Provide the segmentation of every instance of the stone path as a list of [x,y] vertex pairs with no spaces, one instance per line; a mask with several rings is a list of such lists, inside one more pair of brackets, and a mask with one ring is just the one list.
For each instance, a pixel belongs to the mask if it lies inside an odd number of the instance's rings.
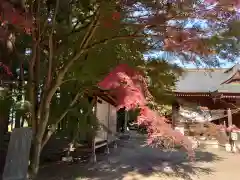
[[196,162],[192,163],[187,162],[185,153],[177,151],[171,152],[164,152],[157,149],[146,147],[144,145],[143,137],[139,136],[133,136],[130,140],[122,141],[117,149],[111,149],[111,153],[108,155],[102,155],[98,156],[98,163],[93,166],[91,165],[84,166],[79,164],[67,165],[55,165],[47,168],[40,173],[39,180],[58,180],[62,179],[67,180],[138,180],[213,180],[213,178],[217,180],[240,180],[240,155],[228,153],[217,149],[206,149],[198,150],[196,154]]

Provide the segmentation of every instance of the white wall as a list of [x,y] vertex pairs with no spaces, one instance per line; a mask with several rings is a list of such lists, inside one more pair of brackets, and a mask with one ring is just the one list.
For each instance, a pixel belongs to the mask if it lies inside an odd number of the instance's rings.
[[195,122],[203,122],[216,120],[221,118],[225,116],[224,114],[224,110],[200,110],[196,107],[182,106],[181,107],[179,111],[180,116],[181,114],[181,121],[184,122],[190,121]]
[[117,111],[115,106],[114,108],[114,106],[110,104],[109,107],[109,128],[111,132],[109,135],[109,140],[110,142],[114,140],[115,139],[115,135],[117,131]]
[[[103,141],[108,139],[108,133],[101,125],[101,124],[108,128],[111,132],[116,133],[116,127],[117,117],[116,108],[107,102],[103,100],[100,98],[98,98],[98,101],[100,100],[102,102],[97,102],[96,109],[96,115],[99,121],[100,125],[100,126],[95,139],[95,142]],[[110,133],[109,136],[109,141],[113,140],[113,137]]]

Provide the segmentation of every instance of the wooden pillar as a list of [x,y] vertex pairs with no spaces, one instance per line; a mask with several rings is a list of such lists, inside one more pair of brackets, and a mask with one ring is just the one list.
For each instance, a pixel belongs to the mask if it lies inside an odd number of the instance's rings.
[[[90,161],[93,163],[95,163],[97,161],[96,156],[96,136],[98,132],[94,132],[94,134],[91,133],[90,137],[91,141],[91,147],[92,153]],[[97,104],[98,102],[98,98],[95,94],[95,96],[93,96],[94,110],[94,112],[93,112],[95,116],[96,118],[97,116],[97,106],[98,108]],[[87,133],[87,137],[89,138],[89,133]]]
[[123,132],[125,133],[127,131],[127,127],[128,117],[128,111],[125,110],[125,114],[124,123],[124,127]]
[[228,119],[228,127],[231,126],[232,126],[232,113],[230,108],[229,107],[227,111]]
[[109,137],[110,123],[110,112],[111,114],[110,110],[111,112],[110,105],[109,103],[108,106],[108,112],[107,127],[106,131],[107,135],[106,133],[107,137],[106,140],[107,138],[106,150],[105,148],[105,153],[108,154],[110,153],[109,148],[109,141],[110,141]]
[[[232,152],[236,152],[237,151],[235,139],[232,138],[232,132],[230,132],[230,135],[229,142],[231,146],[231,150]],[[232,122],[232,113],[230,108],[229,107],[227,111],[228,119],[228,127],[232,126],[233,125]]]
[[178,125],[179,119],[179,104],[176,102],[172,104],[172,127],[175,128],[176,126],[177,123]]

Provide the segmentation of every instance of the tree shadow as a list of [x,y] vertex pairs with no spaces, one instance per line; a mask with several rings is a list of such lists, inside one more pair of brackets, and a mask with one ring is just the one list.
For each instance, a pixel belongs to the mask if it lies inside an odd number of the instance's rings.
[[200,149],[196,151],[196,157],[195,162],[189,162],[186,153],[179,151],[163,151],[159,149],[144,146],[144,139],[134,137],[127,140],[119,140],[117,149],[111,148],[110,150],[110,154],[106,155],[100,150],[97,157],[98,162],[94,164],[87,163],[80,163],[68,165],[63,163],[56,165],[52,165],[42,169],[39,176],[39,180],[47,179],[68,179],[75,180],[79,179],[106,180],[122,180],[127,177],[130,179],[135,180],[141,179],[145,177],[158,176],[176,176],[184,179],[185,180],[192,180],[193,175],[197,176],[199,174],[210,174],[214,172],[209,162],[220,161],[222,158],[212,153]]

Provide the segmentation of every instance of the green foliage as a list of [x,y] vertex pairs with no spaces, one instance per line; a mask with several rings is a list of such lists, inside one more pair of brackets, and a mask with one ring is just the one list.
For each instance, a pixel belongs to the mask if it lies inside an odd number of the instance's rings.
[[[59,75],[59,70],[71,60],[84,46],[82,43],[88,32],[92,22],[97,18],[97,22],[92,26],[96,26],[94,34],[87,44],[90,46],[96,43],[119,36],[127,36],[139,29],[138,25],[130,19],[125,23],[125,17],[129,17],[129,9],[121,7],[114,0],[106,1],[101,1],[100,9],[95,1],[73,1],[69,0],[63,1],[58,1],[41,1],[40,18],[38,22],[41,38],[36,56],[34,67],[34,82],[39,83],[36,90],[42,90],[41,99],[43,99],[44,88],[48,71],[50,48],[53,52],[52,72],[51,79],[52,83]],[[150,86],[150,89],[157,102],[161,104],[169,103],[171,98],[170,90],[171,92],[177,75],[175,67],[170,65],[168,62],[161,59],[154,59],[147,61],[144,60],[143,53],[154,46],[150,45],[144,34],[142,38],[122,38],[95,46],[84,53],[78,58],[74,65],[70,67],[65,75],[62,83],[51,100],[49,125],[55,122],[69,106],[75,95],[80,92],[83,93],[85,89],[90,89],[94,86],[115,67],[119,64],[125,63],[133,67],[137,67],[144,68],[152,82]],[[29,63],[33,61],[35,40],[36,35],[30,36],[20,32],[15,33],[16,38],[15,49],[11,53],[12,70],[16,74],[15,78],[20,75],[15,72],[23,65],[25,72],[24,80],[29,80]],[[74,107],[71,107],[64,120],[70,126],[70,121],[74,124],[86,124],[85,120],[80,121],[85,111],[82,115],[79,110],[84,103],[81,98]],[[121,18],[113,19],[113,13],[118,12]],[[53,35],[53,45],[49,46],[50,36]],[[26,85],[26,96],[29,101],[29,90]],[[25,54],[26,50],[30,50],[30,54]],[[59,7],[56,11],[57,4],[59,2]],[[56,14],[56,20],[53,19]],[[21,106],[19,101],[17,104]],[[53,29],[54,33],[51,34]]]
[[238,20],[233,20],[235,21],[231,21],[225,31],[220,32],[218,35],[214,36],[209,40],[209,44],[214,47],[219,55],[220,58],[227,61],[234,62],[239,55],[240,42],[239,39],[240,34],[238,30],[240,27],[240,21]]
[[160,113],[165,114],[165,110],[169,109],[168,106],[170,106],[175,99],[174,93],[173,92],[175,88],[175,84],[182,72],[181,68],[174,64],[170,64],[170,63],[162,59],[157,59],[152,58],[154,59],[147,59],[149,60],[144,63],[144,65],[143,69],[146,75],[149,79],[149,90],[152,95],[153,95],[154,99],[153,101],[149,102],[149,107],[150,107],[156,110]]
[[137,110],[132,110],[128,111],[129,121],[131,123],[137,122],[136,121],[136,120],[139,115],[139,109],[135,109]]
[[13,99],[12,99],[11,95],[7,89],[1,89],[0,92],[0,116],[3,115],[7,115],[9,113],[10,107],[11,107],[13,103]]
[[[8,64],[14,73],[14,81],[22,78],[29,82],[23,88],[30,106],[22,106],[21,101],[12,106],[16,109],[29,109],[32,114],[33,129],[39,141],[36,143],[44,144],[48,134],[56,125],[63,126],[67,130],[66,134],[77,140],[88,131],[90,137],[94,136],[99,125],[95,115],[92,111],[92,104],[82,95],[86,89],[90,92],[103,77],[107,75],[116,65],[125,63],[133,67],[141,69],[149,79],[149,89],[155,99],[148,105],[162,113],[169,107],[164,106],[170,104],[174,97],[172,93],[177,77],[181,71],[177,66],[170,64],[172,59],[178,58],[192,61],[192,54],[195,58],[194,61],[197,65],[202,63],[213,66],[219,65],[216,55],[201,53],[209,49],[216,50],[221,58],[230,51],[233,57],[238,54],[238,47],[232,37],[238,36],[236,29],[239,25],[233,25],[229,30],[228,35],[222,35],[228,31],[226,22],[215,14],[202,15],[196,12],[200,1],[179,1],[171,3],[157,3],[147,0],[140,0],[137,5],[133,6],[130,1],[123,5],[119,3],[124,1],[106,0],[99,1],[91,0],[53,0],[39,1],[26,1],[26,9],[33,15],[34,23],[33,34],[29,36],[11,26],[7,29],[17,38],[11,51],[4,44],[1,48],[0,58],[9,60]],[[182,31],[197,32],[190,39],[198,39],[185,49],[166,49],[164,44],[166,39],[179,36],[171,35],[169,28],[171,20],[177,23],[171,27],[181,35]],[[157,51],[163,51],[168,55],[163,58],[144,60],[143,54],[150,50]],[[206,30],[196,25],[190,30],[185,25],[197,18],[205,20],[207,25],[214,24]],[[19,68],[22,67],[27,72],[20,78]],[[186,35],[186,39],[180,38],[174,41],[182,43],[190,38]],[[214,30],[218,30],[224,26],[223,32],[216,34]],[[81,94],[76,102],[72,104],[75,96]],[[38,165],[38,158],[34,157],[35,162],[32,164]],[[207,36],[210,32],[216,36]],[[133,14],[138,11],[139,17]],[[40,152],[34,152],[39,156]],[[134,111],[132,118],[136,115]]]

